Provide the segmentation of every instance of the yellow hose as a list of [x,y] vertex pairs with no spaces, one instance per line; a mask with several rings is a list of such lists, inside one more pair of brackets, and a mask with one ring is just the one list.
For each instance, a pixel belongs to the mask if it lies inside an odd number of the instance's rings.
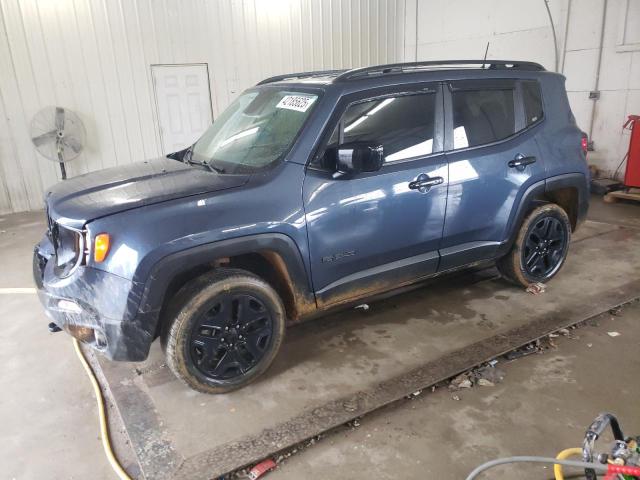
[[116,458],[112,449],[109,437],[108,426],[105,412],[104,401],[100,387],[94,373],[86,359],[81,349],[78,341],[74,338],[73,340],[76,353],[89,377],[93,386],[98,406],[102,444],[108,460],[113,470],[121,480],[132,480],[131,478],[122,467]]
[[[582,456],[582,448],[570,448],[562,451],[556,456],[556,459],[563,460],[569,457],[574,456]],[[563,472],[562,470],[562,466],[558,464],[554,464],[554,472],[555,480],[564,480]]]

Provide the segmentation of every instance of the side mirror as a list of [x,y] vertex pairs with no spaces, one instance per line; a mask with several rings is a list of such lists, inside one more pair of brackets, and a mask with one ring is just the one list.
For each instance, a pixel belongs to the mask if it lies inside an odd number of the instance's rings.
[[362,143],[354,142],[344,144],[338,147],[336,153],[336,170],[338,174],[349,174],[351,175],[363,172],[373,172],[378,171],[382,167],[384,155],[382,146],[373,146]]

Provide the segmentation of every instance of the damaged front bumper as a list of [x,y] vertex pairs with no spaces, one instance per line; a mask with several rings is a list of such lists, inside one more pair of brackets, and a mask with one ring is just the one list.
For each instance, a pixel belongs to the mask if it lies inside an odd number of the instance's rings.
[[55,324],[82,342],[93,347],[112,360],[127,361],[142,361],[147,357],[154,332],[147,331],[143,317],[138,315],[138,304],[135,300],[136,285],[132,281],[110,273],[84,266],[78,267],[72,274],[65,278],[58,277],[54,271],[54,252],[50,241],[46,236],[35,248],[33,258],[33,273],[39,297],[47,315]]

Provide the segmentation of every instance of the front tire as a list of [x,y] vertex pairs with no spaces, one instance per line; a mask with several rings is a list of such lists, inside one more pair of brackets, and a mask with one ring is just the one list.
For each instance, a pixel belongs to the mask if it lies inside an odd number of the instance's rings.
[[279,296],[271,286],[260,278],[246,271],[235,269],[219,269],[194,280],[181,289],[174,299],[169,319],[170,323],[162,335],[167,364],[174,374],[190,387],[200,392],[213,394],[224,393],[246,386],[266,371],[273,361],[283,341],[286,321],[285,309]]
[[548,203],[535,208],[524,220],[513,245],[509,253],[496,262],[499,272],[508,280],[516,284],[526,287],[532,283],[540,282],[545,283],[557,274],[565,262],[571,237],[571,224],[567,214],[559,205]]

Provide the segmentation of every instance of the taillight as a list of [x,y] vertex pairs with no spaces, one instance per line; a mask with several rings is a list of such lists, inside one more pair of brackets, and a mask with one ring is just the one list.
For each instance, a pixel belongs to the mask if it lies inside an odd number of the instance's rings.
[[99,263],[104,261],[108,253],[110,245],[110,238],[109,234],[105,233],[101,233],[96,235],[94,243],[94,262]]
[[581,139],[581,148],[583,152],[585,155],[586,157],[588,150],[588,139],[586,135],[583,135]]

